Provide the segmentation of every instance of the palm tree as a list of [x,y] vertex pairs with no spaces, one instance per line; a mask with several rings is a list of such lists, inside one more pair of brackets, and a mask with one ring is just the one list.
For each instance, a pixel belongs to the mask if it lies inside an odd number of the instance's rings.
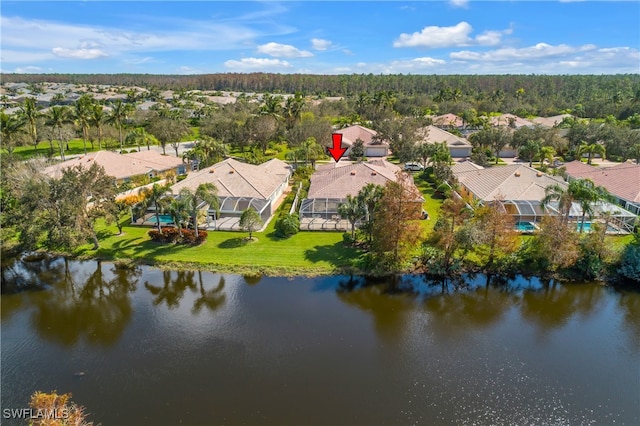
[[182,225],[188,220],[189,216],[189,206],[186,201],[180,198],[175,198],[170,201],[168,206],[168,210],[173,220],[179,231],[180,238],[183,236],[182,231]]
[[87,154],[87,149],[86,142],[88,138],[92,108],[93,103],[91,98],[85,95],[84,95],[75,102],[74,109],[74,117],[81,130],[83,142],[84,153]]
[[581,157],[584,153],[588,154],[587,164],[592,164],[592,156],[598,154],[604,159],[606,153],[606,149],[604,145],[597,143],[589,144],[583,143],[578,147],[577,154]]
[[315,168],[316,161],[321,158],[325,156],[325,149],[320,145],[316,143],[315,138],[311,137],[304,141],[299,148],[300,156],[306,158],[307,164],[311,164],[312,168]]
[[366,221],[369,222],[373,221],[376,206],[382,197],[384,192],[384,187],[372,183],[368,183],[360,190],[358,194],[358,198],[365,207],[366,213]]
[[98,104],[94,104],[92,108],[90,118],[89,116],[89,121],[92,126],[96,127],[98,137],[99,149],[100,151],[102,148],[102,144],[101,146],[102,138],[103,126],[106,121],[106,116],[103,109],[102,105]]
[[112,110],[107,119],[107,122],[112,123],[118,128],[119,134],[120,147],[121,151],[124,149],[124,142],[122,128],[123,130],[123,124],[132,110],[132,106],[123,102],[123,101],[119,99],[113,104]]
[[559,184],[554,184],[545,188],[545,197],[541,201],[541,206],[546,207],[551,201],[558,201],[558,210],[562,217],[563,223],[568,224],[573,200],[574,202],[573,194],[569,192],[567,187]]
[[345,202],[341,203],[338,207],[338,213],[342,219],[346,219],[350,222],[351,226],[351,237],[353,241],[355,238],[355,223],[360,219],[366,214],[366,208],[363,202],[357,197],[347,195]]
[[62,132],[62,127],[67,123],[71,122],[71,117],[70,112],[68,108],[63,106],[52,106],[49,110],[47,116],[47,120],[46,124],[52,127],[58,131],[58,138],[60,149],[61,158],[64,162],[65,159],[64,154],[64,146]]
[[149,148],[149,142],[151,138],[149,134],[145,130],[143,127],[138,127],[132,131],[127,134],[125,141],[129,144],[136,144],[139,153],[141,150],[141,144],[146,144]]
[[38,143],[37,124],[37,120],[40,115],[37,109],[35,98],[31,97],[26,97],[20,109],[20,114],[23,119],[28,125],[28,132],[31,137],[33,145],[36,151]]
[[8,115],[3,112],[0,112],[0,129],[2,138],[0,142],[2,147],[7,150],[10,156],[16,148],[15,138],[21,131],[25,123],[21,117],[17,115]]
[[297,90],[293,97],[288,97],[285,103],[284,110],[284,115],[286,120],[287,128],[289,129],[293,127],[300,119],[302,111],[305,105],[305,102],[303,94]]
[[197,215],[200,206],[205,204],[216,211],[216,218],[218,215],[220,206],[220,202],[217,193],[217,187],[212,183],[205,183],[198,186],[195,192],[186,187],[182,189],[179,194],[180,199],[184,201],[188,212],[190,213],[194,227],[196,238],[199,236],[198,229]]
[[570,181],[568,191],[573,194],[574,200],[579,203],[582,211],[580,226],[580,233],[583,232],[586,216],[587,214],[591,220],[594,214],[594,204],[602,201],[609,200],[611,197],[607,190],[600,186],[596,186],[591,179],[580,179]]
[[154,184],[151,188],[147,187],[142,189],[139,194],[143,197],[142,206],[145,210],[149,207],[154,206],[156,222],[158,231],[161,231],[159,214],[161,209],[167,205],[169,194],[169,185],[164,185]]
[[542,166],[545,159],[550,161],[550,163],[553,162],[553,159],[556,153],[555,149],[553,147],[549,146],[544,146],[539,150],[540,162],[540,166]]

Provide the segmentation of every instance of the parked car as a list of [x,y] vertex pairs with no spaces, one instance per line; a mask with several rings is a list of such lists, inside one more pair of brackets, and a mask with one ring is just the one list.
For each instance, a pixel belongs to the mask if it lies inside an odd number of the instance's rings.
[[405,163],[404,170],[409,171],[421,171],[424,169],[423,165],[422,165],[418,163]]

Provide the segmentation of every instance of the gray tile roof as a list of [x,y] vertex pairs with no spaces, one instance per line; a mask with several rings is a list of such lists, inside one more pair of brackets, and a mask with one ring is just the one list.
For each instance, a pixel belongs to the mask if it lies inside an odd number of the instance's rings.
[[449,132],[439,128],[433,125],[430,125],[420,130],[427,135],[422,138],[421,143],[437,143],[446,142],[447,146],[450,147],[462,148],[463,147],[472,147],[472,145],[464,138],[455,135]]
[[375,130],[369,129],[360,125],[354,125],[341,129],[337,130],[333,133],[339,133],[343,135],[343,146],[351,146],[357,139],[361,139],[364,143],[364,146],[388,146],[387,142],[379,143],[374,143],[373,137],[377,135],[377,133]]

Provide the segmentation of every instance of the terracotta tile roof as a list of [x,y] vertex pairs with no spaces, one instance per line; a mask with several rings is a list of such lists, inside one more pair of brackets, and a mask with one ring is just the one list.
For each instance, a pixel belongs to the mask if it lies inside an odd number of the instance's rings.
[[396,181],[396,172],[401,170],[399,167],[385,160],[373,160],[368,162],[352,163],[342,161],[324,166],[318,169],[311,177],[311,182],[307,198],[311,199],[316,198],[321,198],[344,199],[348,195],[356,195],[366,184],[371,183],[383,186],[389,181]]
[[500,198],[507,200],[517,200],[538,201],[545,197],[545,188],[553,184],[567,185],[564,181],[547,175],[525,165],[508,165],[458,172],[454,174],[461,185],[463,185],[478,198],[484,201],[490,201]]
[[110,151],[99,151],[77,157],[45,168],[44,173],[49,176],[53,177],[57,177],[61,176],[62,170],[66,168],[78,165],[88,168],[92,163],[96,163],[102,166],[105,170],[106,174],[117,179],[122,179],[145,174],[153,171],[160,172],[176,168],[182,164],[182,160],[176,157],[168,156],[163,156],[156,151],[143,151],[139,153],[131,154],[120,154]]
[[551,128],[562,122],[565,117],[571,117],[571,114],[561,114],[556,116],[546,117],[536,117],[531,120],[533,123],[538,124],[544,127]]
[[622,163],[612,167],[596,167],[585,164],[579,161],[573,161],[565,164],[566,171],[568,175],[574,178],[589,178],[597,185],[603,187],[612,194],[622,199],[636,203],[640,203],[640,164],[626,163]]
[[457,136],[451,133],[437,127],[433,125],[430,125],[420,130],[427,135],[422,139],[421,143],[437,143],[446,142],[447,146],[450,147],[462,148],[463,147],[472,147],[472,146],[467,139]]
[[357,139],[361,139],[364,143],[364,146],[388,146],[388,143],[385,142],[381,143],[374,143],[373,137],[377,135],[377,131],[358,125],[354,125],[341,129],[337,130],[333,133],[341,133],[343,136],[343,146],[351,146]]
[[442,115],[432,117],[433,124],[437,126],[444,126],[463,127],[463,119],[455,114],[449,113]]
[[512,114],[502,114],[502,115],[490,118],[490,122],[492,126],[509,126],[510,120],[511,119],[515,120],[515,128],[525,127],[534,125],[534,123],[528,120],[519,117]]
[[183,162],[181,158],[169,155],[163,155],[155,150],[140,150],[142,151],[126,154],[124,156],[147,163],[149,166],[153,166],[155,170],[167,170],[179,167]]
[[291,169],[289,165],[279,159],[273,159],[260,165],[254,165],[243,163],[233,159],[227,159],[199,171],[191,173],[184,179],[171,187],[172,193],[177,193],[183,188],[188,188],[194,190],[202,183],[212,183],[217,187],[219,197],[242,197],[268,199],[273,193],[289,176]]

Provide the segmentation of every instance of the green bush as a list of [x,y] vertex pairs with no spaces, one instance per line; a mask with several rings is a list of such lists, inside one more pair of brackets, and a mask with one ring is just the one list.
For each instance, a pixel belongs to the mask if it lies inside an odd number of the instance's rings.
[[299,216],[295,213],[292,214],[287,214],[277,220],[275,225],[275,229],[276,235],[283,238],[292,236],[299,232],[300,226]]
[[628,244],[622,255],[620,267],[618,271],[621,277],[628,279],[637,283],[640,283],[640,244]]
[[196,245],[200,244],[206,240],[208,235],[207,231],[203,230],[199,230],[197,239],[194,230],[186,229],[182,229],[182,237],[180,236],[180,232],[177,228],[169,227],[163,227],[160,232],[156,229],[152,229],[148,233],[152,241],[165,244],[172,244],[174,243],[192,245]]

